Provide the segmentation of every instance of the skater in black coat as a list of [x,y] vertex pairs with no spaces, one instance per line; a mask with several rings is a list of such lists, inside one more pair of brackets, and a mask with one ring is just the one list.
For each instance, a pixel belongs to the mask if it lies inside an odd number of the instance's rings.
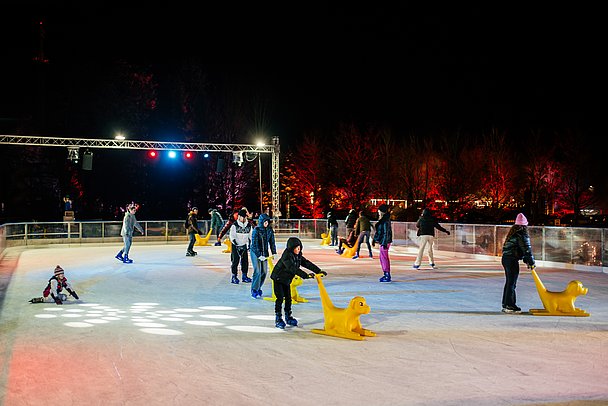
[[[276,297],[275,306],[275,315],[276,313],[275,326],[278,328],[285,328],[286,324],[282,317],[282,307],[284,302],[286,321],[290,326],[297,326],[297,320],[292,317],[291,307],[292,303],[290,285],[294,277],[297,275],[304,279],[314,278],[314,274],[321,274],[326,275],[328,274],[302,255],[302,242],[296,237],[290,237],[287,241],[286,248],[274,267],[270,277],[274,282],[274,293]],[[313,272],[308,274],[299,268],[303,267]]]

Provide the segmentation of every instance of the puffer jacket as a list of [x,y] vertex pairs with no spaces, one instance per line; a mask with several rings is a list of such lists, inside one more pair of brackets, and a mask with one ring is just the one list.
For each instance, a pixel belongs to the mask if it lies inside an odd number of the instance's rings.
[[266,221],[270,222],[271,220],[269,216],[265,214],[260,214],[257,225],[253,230],[250,250],[258,257],[269,257],[269,249],[273,256],[277,254],[276,248],[274,231],[269,224],[268,227],[264,227],[264,222]]
[[512,233],[510,237],[506,239],[502,249],[502,256],[512,257],[522,261],[526,264],[531,266],[535,265],[535,260],[532,251],[530,238],[526,228],[522,226],[514,226],[512,227],[520,227]]
[[[286,248],[281,257],[274,267],[270,277],[273,281],[289,285],[292,281],[296,274],[304,279],[308,279],[309,275],[299,268],[303,267],[317,274],[322,272],[320,268],[310,261],[305,258],[302,254],[302,242],[296,237],[290,237],[287,241]],[[297,246],[301,247],[300,253],[297,256],[293,251]]]

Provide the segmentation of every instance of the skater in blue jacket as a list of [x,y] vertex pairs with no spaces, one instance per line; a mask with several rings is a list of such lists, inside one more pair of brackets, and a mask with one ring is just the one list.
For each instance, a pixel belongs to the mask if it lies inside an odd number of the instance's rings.
[[272,260],[277,253],[276,248],[274,231],[270,225],[270,217],[266,214],[260,214],[257,225],[252,232],[252,238],[250,250],[250,254],[254,271],[252,280],[251,295],[254,299],[261,298],[263,293],[261,289],[265,281],[268,270],[268,260]]

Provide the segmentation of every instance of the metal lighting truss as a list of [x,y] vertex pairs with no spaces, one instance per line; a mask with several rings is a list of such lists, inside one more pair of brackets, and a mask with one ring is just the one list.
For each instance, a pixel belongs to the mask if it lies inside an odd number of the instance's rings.
[[280,216],[279,203],[279,155],[280,151],[279,138],[275,136],[272,140],[272,145],[264,145],[207,143],[195,143],[160,141],[146,141],[107,139],[88,139],[13,135],[0,135],[0,144],[36,146],[48,146],[67,147],[70,154],[78,156],[77,149],[81,147],[93,148],[161,150],[215,152],[231,152],[235,154],[247,152],[258,153],[272,153],[272,197],[273,213],[275,217]]

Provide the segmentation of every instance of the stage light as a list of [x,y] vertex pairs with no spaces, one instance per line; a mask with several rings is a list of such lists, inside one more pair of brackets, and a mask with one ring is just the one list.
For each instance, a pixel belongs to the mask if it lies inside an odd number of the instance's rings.
[[157,158],[158,154],[155,150],[150,150],[152,151],[148,151],[148,157],[153,159]]
[[168,153],[168,157],[173,159],[176,158],[177,155],[175,151],[169,151]]
[[194,157],[194,153],[190,151],[186,151],[184,154],[184,158],[190,160],[188,159],[193,159]]

